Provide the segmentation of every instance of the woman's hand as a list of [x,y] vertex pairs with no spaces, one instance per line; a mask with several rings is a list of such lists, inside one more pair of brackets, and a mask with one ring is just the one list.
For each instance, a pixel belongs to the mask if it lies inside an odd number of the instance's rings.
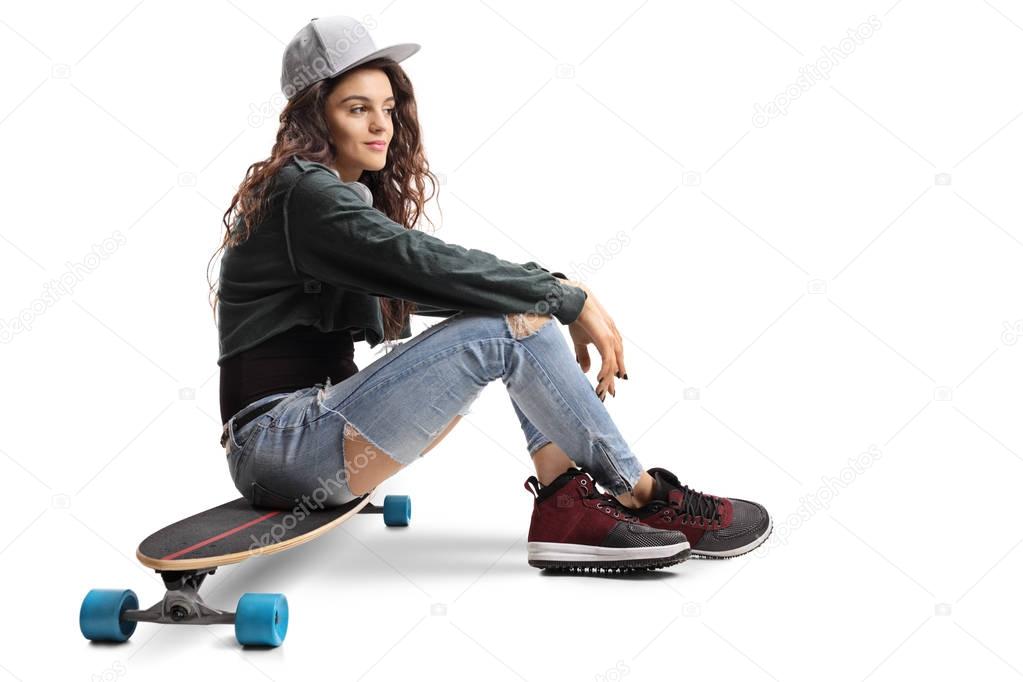
[[615,397],[614,377],[627,378],[622,339],[613,320],[588,286],[580,282],[569,280],[562,280],[565,284],[583,289],[588,294],[578,319],[569,324],[569,331],[575,347],[576,358],[585,374],[590,368],[589,344],[594,344],[602,358],[602,362],[595,391],[603,402],[608,392]]

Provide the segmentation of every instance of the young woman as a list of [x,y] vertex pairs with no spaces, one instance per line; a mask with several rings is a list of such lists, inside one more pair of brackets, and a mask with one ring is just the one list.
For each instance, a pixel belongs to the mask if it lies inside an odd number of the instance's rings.
[[[674,564],[689,556],[726,557],[748,552],[768,538],[772,520],[762,505],[704,494],[686,486],[666,468],[644,470],[602,405],[606,393],[615,394],[615,378],[628,379],[621,337],[611,316],[587,286],[529,262],[517,265],[484,251],[445,242],[415,228],[425,203],[425,178],[437,187],[422,149],[413,86],[398,63],[420,49],[415,43],[377,49],[361,22],[338,16],[313,20],[292,39],[285,52],[281,85],[288,99],[270,157],[251,166],[224,217],[225,234],[215,312],[220,342],[222,440],[236,488],[256,506],[282,507],[347,505],[435,447],[459,421],[485,385],[500,378],[508,392],[538,474],[525,482],[535,499],[527,547],[529,564],[540,567],[617,569],[654,568]],[[371,345],[407,339],[360,371],[352,361],[355,340]],[[409,314],[434,315],[443,319],[411,339]],[[590,343],[602,356],[596,391],[587,381]],[[567,325],[576,350],[574,356],[557,324]]]

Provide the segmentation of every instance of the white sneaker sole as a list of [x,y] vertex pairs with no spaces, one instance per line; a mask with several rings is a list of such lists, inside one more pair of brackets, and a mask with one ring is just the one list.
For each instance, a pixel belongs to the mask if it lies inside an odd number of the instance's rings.
[[690,549],[690,544],[686,541],[674,544],[649,547],[631,547],[623,548],[563,543],[527,542],[527,552],[529,561],[562,562],[610,562],[628,560],[667,559]]

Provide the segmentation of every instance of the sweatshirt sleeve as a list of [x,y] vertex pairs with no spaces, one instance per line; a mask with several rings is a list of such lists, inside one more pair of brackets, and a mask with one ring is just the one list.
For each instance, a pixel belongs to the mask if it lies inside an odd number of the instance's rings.
[[[447,318],[455,314],[460,311],[455,310],[440,308],[417,302],[414,314],[426,316]],[[549,273],[550,271],[533,261],[522,264],[526,269],[539,269]],[[551,272],[552,275],[560,279],[565,280],[569,278],[563,273],[558,272]]]
[[524,267],[531,269],[539,269],[545,272],[550,272],[555,277],[559,279],[565,280],[569,279],[564,273],[557,271],[552,272],[533,261],[529,261],[523,264]]
[[490,253],[444,241],[420,230],[408,230],[364,202],[353,188],[347,187],[332,172],[315,170],[301,175],[286,197],[284,206],[285,234],[298,271],[338,287],[370,295],[404,299],[440,310],[511,313],[531,311],[549,313],[566,325],[574,321],[581,312],[587,294],[583,289],[564,284],[548,271],[506,261]]

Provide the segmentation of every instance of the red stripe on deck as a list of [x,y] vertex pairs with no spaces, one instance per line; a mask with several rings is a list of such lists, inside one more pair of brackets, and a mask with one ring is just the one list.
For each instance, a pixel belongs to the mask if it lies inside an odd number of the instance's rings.
[[268,513],[253,520],[221,533],[188,547],[169,554],[161,558],[161,560],[172,560],[216,541],[229,536],[283,512],[279,510]]

